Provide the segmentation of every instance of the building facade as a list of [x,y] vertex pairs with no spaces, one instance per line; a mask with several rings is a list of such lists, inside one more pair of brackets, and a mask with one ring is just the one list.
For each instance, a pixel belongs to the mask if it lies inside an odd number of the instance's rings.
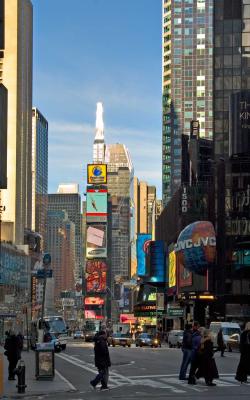
[[[75,226],[75,237],[74,241],[75,247],[75,256],[74,260],[75,264],[74,271],[75,281],[82,277],[82,256],[83,252],[82,247],[82,232],[81,209],[81,198],[77,184],[64,184],[58,186],[58,193],[48,195],[48,210],[53,211],[66,211],[68,216],[69,221],[73,222]],[[49,226],[49,220],[48,223]]]
[[162,132],[162,187],[163,203],[166,204],[181,184],[181,134],[189,134],[191,120],[199,120],[201,137],[212,139],[213,135],[213,103],[212,99],[213,81],[213,0],[188,0],[184,1],[178,0],[162,0],[162,13],[163,17],[162,26],[163,31],[162,38],[162,93],[163,97]]
[[51,255],[52,261],[51,265],[55,284],[54,294],[57,305],[60,300],[60,295],[62,291],[70,291],[75,289],[75,277],[74,279],[75,271],[75,224],[70,220],[66,211],[60,210],[55,210],[52,203],[51,209],[49,200],[48,209],[47,226],[46,249]]
[[32,140],[32,31],[33,27],[32,18],[32,4],[30,0],[0,0],[0,8],[2,16],[1,33],[4,25],[4,44],[2,39],[1,44],[3,48],[0,49],[0,82],[8,89],[8,117],[7,121],[8,125],[7,148],[7,180],[8,188],[2,191],[2,203],[6,208],[3,214],[2,235],[8,240],[22,245],[24,241],[24,228],[31,228],[32,180],[31,168]]
[[48,122],[37,108],[33,108],[32,111],[32,230],[41,234],[42,238],[41,248],[44,249],[44,244],[47,213],[48,193]]

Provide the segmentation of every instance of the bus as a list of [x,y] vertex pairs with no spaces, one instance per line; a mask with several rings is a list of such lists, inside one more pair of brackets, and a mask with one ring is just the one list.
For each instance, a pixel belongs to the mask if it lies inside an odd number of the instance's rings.
[[38,342],[38,338],[39,330],[43,330],[43,334],[50,333],[52,337],[56,338],[59,342],[59,345],[62,351],[66,349],[67,342],[69,338],[68,335],[68,330],[65,322],[62,316],[44,316],[44,324],[42,324],[42,319],[34,320],[31,321],[30,334],[30,340],[31,348],[36,349],[36,343]]

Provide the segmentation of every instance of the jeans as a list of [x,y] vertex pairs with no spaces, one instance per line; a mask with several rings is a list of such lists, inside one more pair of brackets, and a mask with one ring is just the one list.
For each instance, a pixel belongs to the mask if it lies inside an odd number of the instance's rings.
[[186,378],[186,374],[189,363],[190,365],[191,359],[191,354],[192,350],[190,349],[182,349],[183,355],[183,357],[181,366],[180,370],[179,377],[180,380],[184,380]]
[[96,377],[90,382],[94,385],[92,386],[96,386],[100,381],[101,383],[103,385],[101,386],[106,388],[108,384],[109,372],[109,371],[108,367],[104,368],[98,368],[98,373]]

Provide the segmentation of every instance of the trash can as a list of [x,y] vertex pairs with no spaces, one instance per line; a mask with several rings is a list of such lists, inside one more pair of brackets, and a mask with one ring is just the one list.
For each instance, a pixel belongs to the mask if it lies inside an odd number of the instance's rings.
[[36,379],[39,380],[53,380],[54,378],[55,373],[54,358],[54,345],[50,343],[37,343],[36,348]]

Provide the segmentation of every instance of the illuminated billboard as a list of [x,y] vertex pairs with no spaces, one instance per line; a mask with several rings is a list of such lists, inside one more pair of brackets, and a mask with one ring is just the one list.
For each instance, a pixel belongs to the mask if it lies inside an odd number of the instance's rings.
[[146,274],[146,255],[147,249],[150,243],[152,238],[152,234],[138,234],[137,237],[136,245],[137,253],[137,275],[140,276],[145,276]]
[[107,276],[107,265],[105,262],[97,260],[90,260],[92,261],[87,261],[86,266],[86,273],[85,277],[86,281],[86,289],[87,293],[98,292],[106,292]]
[[104,303],[104,299],[103,299],[99,297],[85,297],[84,302],[85,305],[103,305]]
[[165,254],[164,241],[160,240],[156,240],[158,241],[151,241],[149,244],[148,251],[150,262],[150,282],[165,282],[166,280],[166,269]]
[[185,268],[192,272],[199,274],[203,274],[209,267],[213,266],[216,254],[216,240],[214,227],[212,223],[208,221],[197,221],[185,227],[181,232],[178,238],[175,250],[178,254],[178,258]]
[[87,189],[87,198],[86,203],[87,201],[86,219],[87,223],[90,222],[106,222],[107,220],[107,190],[103,190],[101,189],[97,190],[91,189]]
[[177,286],[176,285],[176,255],[174,251],[173,251],[169,253],[169,265],[168,269],[169,273],[169,288]]
[[86,249],[86,256],[88,259],[97,258],[106,258],[107,256],[107,225],[101,224],[97,224],[93,225],[88,225],[87,228],[87,236],[86,240],[87,244]]
[[105,164],[88,164],[87,169],[87,183],[95,185],[96,184],[106,184],[107,182],[107,165]]
[[177,253],[177,257],[178,271],[178,275],[179,287],[181,288],[189,286],[193,285],[192,284],[192,272],[185,268],[183,264],[180,262],[178,254]]

